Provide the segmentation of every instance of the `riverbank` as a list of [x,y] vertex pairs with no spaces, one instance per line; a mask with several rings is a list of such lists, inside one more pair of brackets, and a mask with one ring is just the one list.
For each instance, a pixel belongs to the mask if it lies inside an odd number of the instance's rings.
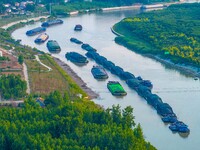
[[53,56],[54,61],[70,76],[72,77],[72,78],[79,86],[84,92],[86,92],[89,97],[89,99],[93,99],[98,97],[99,95],[93,91],[88,87],[87,86],[87,85],[69,66],[58,58],[54,57]]

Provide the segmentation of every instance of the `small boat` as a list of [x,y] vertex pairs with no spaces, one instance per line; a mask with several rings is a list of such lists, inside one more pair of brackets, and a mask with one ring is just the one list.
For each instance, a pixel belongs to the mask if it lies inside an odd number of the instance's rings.
[[104,68],[100,66],[93,66],[92,70],[91,68],[92,75],[93,75],[95,79],[107,79],[108,77],[108,76]]
[[60,19],[55,19],[57,20],[51,20],[44,22],[43,22],[41,26],[44,27],[48,27],[59,24],[62,24],[64,22]]
[[36,38],[34,42],[38,44],[44,43],[49,37],[49,35],[45,33],[40,34],[37,38]]
[[127,95],[127,92],[126,92],[118,81],[110,81],[107,83],[107,87],[112,94],[112,95],[117,96],[123,96]]
[[74,63],[83,64],[89,63],[88,62],[87,58],[80,54],[76,52],[67,52],[65,55],[65,57],[69,60]]
[[82,25],[78,24],[74,27],[75,32],[76,31],[81,31],[82,29]]
[[27,36],[32,36],[46,31],[46,28],[42,27],[38,27],[31,30],[28,30],[26,33]]
[[78,44],[82,44],[83,42],[75,38],[70,38],[70,41],[75,43]]
[[53,53],[58,53],[62,50],[61,49],[58,43],[56,42],[58,41],[53,40],[49,40],[47,43],[47,47],[50,52]]

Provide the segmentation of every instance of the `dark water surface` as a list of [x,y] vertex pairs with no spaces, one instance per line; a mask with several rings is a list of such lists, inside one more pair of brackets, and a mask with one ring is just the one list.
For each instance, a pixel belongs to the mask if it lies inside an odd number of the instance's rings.
[[[160,150],[196,150],[200,149],[200,101],[200,84],[199,80],[196,81],[192,78],[181,75],[178,71],[168,68],[153,60],[137,54],[121,46],[117,45],[114,41],[115,35],[111,32],[110,27],[125,17],[131,17],[139,13],[139,10],[126,10],[122,11],[118,11],[102,13],[80,15],[63,19],[64,20],[64,24],[47,28],[47,33],[50,37],[49,39],[57,40],[60,45],[62,50],[59,54],[54,54],[54,56],[59,58],[64,61],[86,82],[88,86],[99,94],[100,98],[94,100],[94,102],[101,105],[105,108],[110,107],[114,104],[118,104],[123,108],[130,105],[134,108],[134,113],[136,122],[141,124],[145,138]],[[185,138],[181,137],[178,133],[174,134],[168,129],[168,125],[165,125],[161,120],[154,109],[147,104],[145,100],[138,96],[136,92],[132,90],[126,85],[124,81],[120,80],[117,76],[113,75],[108,72],[109,78],[105,81],[98,81],[94,79],[91,73],[91,69],[95,62],[89,59],[89,63],[85,66],[79,67],[70,62],[65,59],[65,53],[72,51],[78,52],[82,54],[86,54],[86,51],[82,50],[80,45],[77,45],[68,41],[72,36],[96,48],[99,53],[123,68],[123,69],[131,72],[136,76],[140,75],[145,79],[151,80],[154,86],[152,92],[157,94],[166,102],[170,104],[180,120],[188,124],[191,131],[189,136]],[[34,44],[34,39],[38,36],[28,37],[25,34],[26,31],[41,25],[41,23],[37,23],[33,25],[29,25],[15,31],[12,35],[15,39],[22,39],[22,44],[29,45],[32,47],[36,47],[42,51],[47,52],[46,43],[39,45]],[[128,95],[122,98],[117,98],[111,95],[106,87],[107,80],[116,80],[120,82],[128,93]],[[83,28],[82,32],[75,32],[73,29],[76,24],[82,24]]]

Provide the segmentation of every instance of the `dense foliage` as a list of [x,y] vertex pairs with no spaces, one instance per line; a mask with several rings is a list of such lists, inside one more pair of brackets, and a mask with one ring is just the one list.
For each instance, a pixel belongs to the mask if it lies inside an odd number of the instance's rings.
[[6,75],[2,75],[0,78],[0,89],[1,97],[5,99],[16,98],[20,98],[25,96],[26,95],[26,91],[27,87],[26,81],[21,80],[21,78],[18,74],[18,76],[12,74],[7,76]]
[[140,125],[131,130],[131,126],[135,126],[132,113],[133,109],[129,106],[122,111],[119,106],[114,106],[110,109],[104,110],[90,101],[85,101],[78,99],[74,101],[71,101],[67,98],[56,91],[48,96],[44,102],[48,102],[48,106],[43,108],[38,105],[32,97],[29,98],[24,107],[20,108],[0,108],[0,147],[3,149],[54,149],[81,150],[101,150],[108,149],[119,150],[137,149],[142,150],[146,149],[151,150],[156,149],[145,141],[143,135]]
[[173,5],[163,10],[157,11],[153,11],[141,14],[133,18],[125,18],[113,28],[120,33],[125,35],[126,37],[115,38],[118,43],[124,44],[128,47],[135,49],[139,52],[143,53],[158,54],[165,57],[169,58],[175,62],[182,63],[186,63],[190,64],[192,63],[196,65],[200,65],[200,8],[200,4],[196,3],[192,4],[187,4]]

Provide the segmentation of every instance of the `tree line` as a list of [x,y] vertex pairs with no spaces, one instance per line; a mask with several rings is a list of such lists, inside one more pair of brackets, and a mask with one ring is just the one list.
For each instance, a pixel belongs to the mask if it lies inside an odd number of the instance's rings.
[[5,99],[10,99],[21,98],[25,96],[26,94],[27,85],[26,81],[21,80],[21,77],[19,75],[15,75],[11,74],[12,75],[1,75],[0,80],[0,93],[2,98]]
[[[123,43],[129,47],[135,48],[138,52],[145,53],[158,54],[166,58],[170,58],[173,62],[178,63],[182,63],[191,64],[199,66],[200,64],[200,24],[199,20],[200,8],[200,4],[196,3],[192,4],[186,4],[174,5],[170,6],[166,9],[157,11],[153,11],[145,13],[140,14],[133,18],[125,18],[114,27],[118,32],[126,35],[128,37],[122,38],[124,37],[117,38],[116,41],[120,43]],[[142,42],[137,42],[137,40]]]
[[146,150],[151,150],[155,149],[151,144],[145,141],[140,125],[135,125],[133,113],[133,109],[129,106],[122,110],[119,106],[114,106],[111,108],[105,110],[91,102],[79,99],[73,100],[73,101],[62,95],[57,91],[55,91],[45,98],[46,107],[42,108],[36,103],[34,98],[30,96],[25,103],[23,107],[19,108],[0,108],[0,147],[3,149],[48,149],[89,150],[102,150],[106,149],[121,150],[135,149]]

